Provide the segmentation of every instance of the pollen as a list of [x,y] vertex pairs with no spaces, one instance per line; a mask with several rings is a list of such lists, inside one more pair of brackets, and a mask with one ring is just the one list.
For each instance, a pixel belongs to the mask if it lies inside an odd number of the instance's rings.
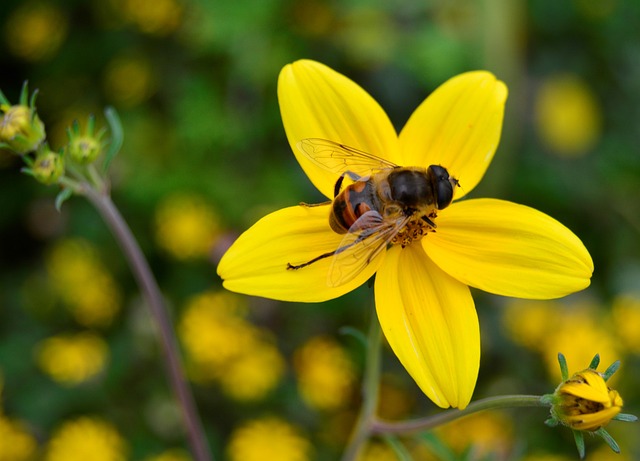
[[[390,243],[394,245],[400,244],[403,248],[410,245],[415,241],[419,241],[423,236],[430,232],[435,232],[435,227],[430,225],[426,220],[421,217],[412,219],[394,236]],[[434,222],[431,220],[436,217],[435,212],[433,212],[428,216],[429,221]]]

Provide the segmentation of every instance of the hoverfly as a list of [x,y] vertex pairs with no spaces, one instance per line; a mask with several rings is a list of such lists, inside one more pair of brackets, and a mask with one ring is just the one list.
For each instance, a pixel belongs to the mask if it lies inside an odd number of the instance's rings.
[[[298,270],[325,258],[333,257],[327,280],[329,286],[339,286],[351,280],[389,245],[399,244],[404,247],[419,239],[428,232],[434,231],[436,227],[434,220],[437,216],[437,211],[446,208],[452,201],[455,187],[459,186],[458,180],[451,176],[444,167],[437,165],[426,167],[401,167],[389,161],[346,145],[319,138],[308,138],[300,141],[296,146],[312,162],[323,169],[339,175],[334,188],[334,196],[329,217],[329,224],[333,232],[345,235],[337,249],[320,255],[306,262],[286,265],[288,270]],[[352,179],[352,183],[342,188],[345,177]]]

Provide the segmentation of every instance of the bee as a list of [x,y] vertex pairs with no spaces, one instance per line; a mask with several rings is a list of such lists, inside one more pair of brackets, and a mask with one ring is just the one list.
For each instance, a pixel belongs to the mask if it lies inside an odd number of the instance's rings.
[[[388,246],[400,244],[403,248],[420,239],[428,232],[435,232],[437,212],[447,207],[452,202],[455,188],[459,186],[458,180],[450,175],[444,167],[437,165],[426,167],[401,167],[389,161],[363,151],[332,141],[316,138],[308,138],[298,142],[297,147],[311,162],[325,170],[339,175],[334,188],[334,196],[329,215],[329,225],[333,231],[344,236],[339,246],[333,251],[322,254],[306,262],[295,264],[287,263],[287,270],[299,270],[325,258],[332,258],[327,280],[328,285],[334,287],[339,286],[351,280]],[[343,188],[344,179],[348,177],[352,182]],[[316,205],[300,204],[306,206]]]

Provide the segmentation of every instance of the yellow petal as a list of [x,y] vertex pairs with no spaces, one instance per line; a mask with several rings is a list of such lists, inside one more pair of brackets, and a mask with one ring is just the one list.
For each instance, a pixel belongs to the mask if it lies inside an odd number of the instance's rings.
[[463,409],[470,401],[475,385],[479,368],[480,350],[479,324],[473,301],[468,287],[442,272],[426,255],[420,245],[413,245],[403,249],[397,246],[388,249],[384,262],[378,271],[375,284],[375,294],[378,317],[384,334],[397,357],[426,395],[437,405],[444,408],[451,406]]
[[504,107],[507,96],[507,89],[503,82],[496,80],[493,74],[483,71],[476,71],[462,74],[450,79],[434,91],[414,112],[400,134],[402,166],[426,166],[437,164],[447,168],[449,173],[459,180],[461,187],[456,189],[456,199],[468,193],[478,184],[492,159],[499,142],[502,126]]
[[397,157],[397,134],[385,112],[369,94],[354,82],[324,65],[311,60],[300,60],[286,66],[281,71],[278,83],[278,97],[284,126],[290,145],[300,164],[315,186],[329,198],[333,198],[333,189],[338,175],[323,170],[303,156],[297,147],[299,141],[306,138],[321,138],[344,144],[392,161]]
[[607,424],[621,411],[621,407],[611,407],[602,410],[595,413],[575,415],[576,416],[565,416],[561,419],[572,428],[577,430],[594,431]]
[[446,272],[465,284],[499,295],[536,299],[548,299],[560,297],[588,287],[593,269],[593,262],[588,252],[578,237],[567,228],[549,216],[532,208],[506,201],[491,199],[475,199],[455,203],[441,212],[437,220],[437,231],[422,239],[423,245],[428,255]]
[[217,269],[225,288],[231,291],[252,295],[287,301],[318,302],[338,297],[354,289],[365,282],[373,274],[383,258],[384,252],[376,258],[359,274],[352,280],[338,287],[328,287],[328,273],[332,258],[328,257],[298,270],[287,270],[287,263],[296,265],[306,262],[320,255],[336,250],[344,237],[330,230],[328,222],[329,206],[320,206],[312,207],[296,206],[279,210],[264,217],[240,236],[223,256]]

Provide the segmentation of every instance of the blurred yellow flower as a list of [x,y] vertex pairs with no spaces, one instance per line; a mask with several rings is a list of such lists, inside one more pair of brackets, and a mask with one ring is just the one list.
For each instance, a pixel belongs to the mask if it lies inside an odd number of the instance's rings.
[[594,94],[588,85],[575,75],[567,74],[559,74],[547,78],[541,85],[538,91],[535,104],[535,121],[539,136],[552,150],[561,155],[570,156],[577,156],[585,153],[596,144],[601,134],[602,127],[601,110]]
[[275,345],[265,339],[262,339],[253,344],[248,351],[244,352],[230,361],[223,371],[218,376],[218,380],[224,393],[238,401],[251,401],[263,398],[279,384],[285,372],[285,361]]
[[[520,461],[575,461],[575,457],[569,457],[557,454],[543,453],[537,453],[528,455]],[[599,459],[598,457],[593,459]]]
[[257,333],[256,329],[244,319],[245,307],[242,303],[242,298],[225,292],[207,292],[192,298],[187,304],[179,321],[177,329],[179,337],[185,348],[189,359],[195,363],[200,369],[201,378],[205,380],[214,378],[227,363],[244,351],[248,349]]
[[100,419],[89,417],[81,417],[74,420],[67,421],[54,432],[46,447],[45,461],[123,461],[127,459],[127,446],[126,442],[113,425]]
[[633,294],[626,294],[614,298],[612,309],[612,318],[617,336],[621,341],[627,350],[635,354],[640,354],[640,336],[638,333],[638,327],[640,324],[640,296]]
[[111,0],[114,5],[114,9],[120,13],[126,21],[134,24],[143,32],[154,35],[166,35],[176,30],[182,21],[183,11],[183,4],[175,0]]
[[15,420],[4,417],[0,412],[0,461],[28,461],[32,459],[36,452],[37,448],[37,443],[35,437],[28,432],[22,423]]
[[322,410],[334,410],[346,405],[353,394],[356,383],[356,376],[353,363],[344,349],[335,341],[329,337],[319,336],[311,339],[295,352],[294,359],[294,365],[299,393],[303,399],[309,406]]
[[380,418],[387,420],[397,420],[405,418],[410,414],[415,407],[415,394],[409,391],[398,378],[398,375],[388,374],[383,374],[380,381],[380,385],[377,414]]
[[554,301],[514,300],[510,301],[504,310],[503,324],[508,335],[514,342],[533,350],[539,349],[540,345],[544,340],[545,336],[550,332],[560,319],[563,308],[562,304]]
[[106,270],[100,261],[96,249],[87,241],[80,239],[66,239],[56,243],[49,253],[46,259],[46,269],[54,288],[70,311],[77,322],[85,326],[94,327],[108,326],[120,309],[122,296],[120,290],[111,276]]
[[487,457],[491,454],[498,458],[507,458],[513,444],[512,431],[512,421],[505,414],[498,412],[485,412],[474,414],[447,424],[435,430],[436,434],[450,447],[459,454],[473,446],[473,451],[478,458]]
[[599,315],[596,307],[584,304],[563,309],[561,318],[557,322],[550,330],[540,345],[543,356],[547,369],[554,380],[561,380],[560,370],[558,366],[558,353],[563,353],[569,363],[590,363],[595,354],[599,354],[603,362],[610,363],[622,355],[617,338],[613,336],[610,328],[603,328],[603,316]]
[[7,21],[5,31],[5,37],[9,51],[15,55],[28,61],[36,61],[49,58],[55,54],[66,37],[68,29],[68,20],[61,10],[49,2],[23,2],[10,16]]
[[201,198],[195,195],[178,194],[167,197],[159,205],[155,214],[155,223],[156,227],[155,234],[158,245],[179,260],[205,257],[209,254],[216,239],[219,234],[219,228],[218,219],[210,206]]
[[272,417],[265,417],[260,419],[248,421],[232,432],[227,449],[230,461],[305,461],[310,460],[312,447],[309,441],[299,433],[296,427],[278,418]]
[[168,450],[158,455],[145,458],[145,461],[192,461],[191,457],[185,450],[179,449],[171,449],[173,450]]
[[246,320],[246,307],[241,297],[225,292],[206,292],[192,298],[187,304],[178,323],[178,335],[185,348],[190,367],[189,374],[194,381],[205,383],[218,382],[226,395],[237,400],[247,401],[260,399],[277,386],[285,373],[285,361],[267,332],[253,325]]
[[[513,341],[541,354],[551,377],[555,380],[561,380],[560,371],[557,365],[558,353],[562,352],[570,363],[589,363],[595,354],[599,353],[603,361],[613,362],[622,353],[618,338],[610,333],[611,328],[603,328],[603,324],[607,324],[608,320],[602,313],[600,308],[587,302],[576,303],[569,305],[556,301],[512,300],[504,310],[503,321],[507,333]],[[623,336],[617,331],[616,335]]]
[[374,441],[369,441],[365,446],[360,455],[358,456],[357,461],[398,461],[398,458],[392,449],[386,443]]
[[137,57],[117,57],[108,64],[104,77],[104,85],[105,91],[108,97],[118,104],[124,107],[134,107],[149,98],[155,91],[156,87],[156,83],[153,70],[150,62],[143,58]]
[[36,359],[39,367],[48,375],[60,384],[72,386],[87,380],[93,377],[102,371],[108,358],[109,352],[106,342],[97,335],[90,333],[82,333],[78,334],[68,334],[51,337],[40,342],[36,349]]

